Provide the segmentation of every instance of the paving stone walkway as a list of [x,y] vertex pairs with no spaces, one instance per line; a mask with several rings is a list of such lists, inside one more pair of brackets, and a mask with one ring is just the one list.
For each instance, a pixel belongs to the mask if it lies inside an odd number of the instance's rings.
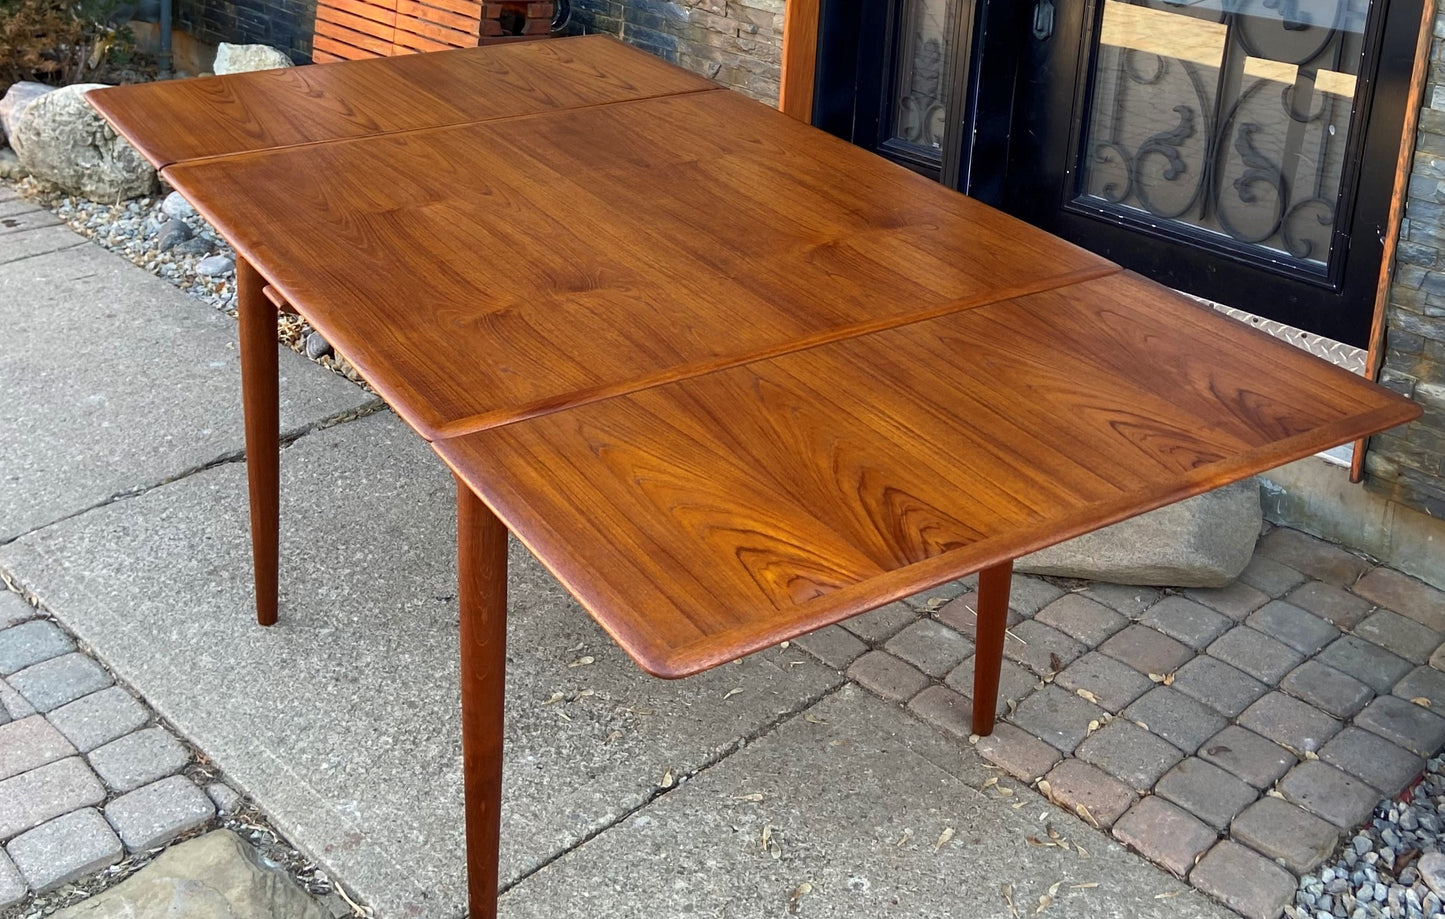
[[215,800],[228,801],[236,794],[222,785],[204,789],[185,774],[197,762],[190,749],[160,723],[146,705],[116,682],[108,671],[77,647],[70,636],[14,593],[0,590],[0,844],[0,910],[96,873],[131,855],[144,853],[212,824],[217,812]]
[[1015,576],[998,711],[1002,719],[992,737],[970,739],[976,594],[969,578],[798,639],[798,645],[877,695],[900,704],[950,736],[972,742],[986,759],[1037,789],[1059,808],[1080,815],[1152,861],[1247,916],[1276,917],[1293,898],[1298,878],[1324,862],[1383,798],[1396,796],[1420,776],[1427,760],[1445,745],[1445,596],[1445,592],[1292,529],[1275,528],[1264,536],[1250,565],[1236,583],[1224,589],[1171,591]]

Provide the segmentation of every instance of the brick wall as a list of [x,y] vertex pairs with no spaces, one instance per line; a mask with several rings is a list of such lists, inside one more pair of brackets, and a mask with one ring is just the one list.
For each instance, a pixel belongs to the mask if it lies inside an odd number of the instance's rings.
[[776,105],[779,92],[784,0],[573,0],[572,33],[611,32],[633,45],[768,104]]
[[270,45],[286,52],[299,64],[310,60],[312,31],[315,14],[315,0],[174,0],[175,26],[203,42],[214,45],[223,42]]
[[1436,20],[1428,81],[1421,115],[1387,317],[1386,356],[1380,382],[1420,402],[1425,413],[1420,421],[1373,438],[1366,462],[1368,488],[1436,517],[1445,517],[1445,15],[1443,11]]

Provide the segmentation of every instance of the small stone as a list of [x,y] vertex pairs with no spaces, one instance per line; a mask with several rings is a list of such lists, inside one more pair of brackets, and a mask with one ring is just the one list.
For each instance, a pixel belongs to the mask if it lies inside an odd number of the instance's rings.
[[209,785],[205,789],[220,814],[225,815],[235,814],[239,809],[243,799],[240,793],[224,783],[217,782]]
[[175,245],[171,251],[178,255],[204,255],[212,251],[216,246],[216,241],[205,235],[197,235]]
[[208,796],[185,776],[171,776],[116,798],[105,807],[105,816],[118,833],[129,851],[135,852],[161,845],[177,836],[206,824],[214,816],[215,808]]
[[160,252],[166,252],[194,236],[194,232],[188,224],[181,220],[171,219],[162,226],[157,235],[156,246]]
[[7,846],[10,855],[31,887],[40,894],[94,873],[120,860],[124,853],[120,841],[101,815],[92,808],[85,808],[54,819],[13,839]]
[[163,200],[160,206],[162,213],[173,220],[182,221],[199,216],[193,206],[177,191],[171,191]]
[[1422,855],[1415,864],[1421,879],[1426,885],[1437,897],[1445,898],[1445,854],[1433,852]]
[[308,358],[315,360],[333,353],[333,348],[319,332],[312,331],[305,338],[305,353]]
[[234,261],[231,257],[224,255],[212,255],[202,259],[195,267],[197,274],[208,277],[218,277],[230,274],[234,271],[235,265]]

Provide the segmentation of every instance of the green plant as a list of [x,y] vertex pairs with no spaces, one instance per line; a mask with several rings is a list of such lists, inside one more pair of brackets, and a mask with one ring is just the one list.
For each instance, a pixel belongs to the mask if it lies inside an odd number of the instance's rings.
[[30,80],[60,85],[81,81],[87,73],[103,66],[128,60],[133,53],[133,38],[128,29],[117,27],[114,21],[125,8],[122,0],[0,0],[0,90],[17,81]]

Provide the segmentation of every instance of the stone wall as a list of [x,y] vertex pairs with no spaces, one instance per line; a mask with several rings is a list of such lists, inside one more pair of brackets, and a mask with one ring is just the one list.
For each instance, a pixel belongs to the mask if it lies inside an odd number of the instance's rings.
[[1422,404],[1425,414],[1420,421],[1373,438],[1366,461],[1368,488],[1438,518],[1445,518],[1445,10],[1437,17],[1431,49],[1430,70],[1421,115],[1387,317],[1386,356],[1380,382]]
[[776,105],[779,92],[784,0],[574,0],[570,31],[577,33],[607,32],[633,45],[770,105]]
[[175,0],[174,13],[176,27],[202,42],[213,45],[221,42],[266,44],[286,52],[299,64],[310,60],[312,31],[315,14],[315,0]]

